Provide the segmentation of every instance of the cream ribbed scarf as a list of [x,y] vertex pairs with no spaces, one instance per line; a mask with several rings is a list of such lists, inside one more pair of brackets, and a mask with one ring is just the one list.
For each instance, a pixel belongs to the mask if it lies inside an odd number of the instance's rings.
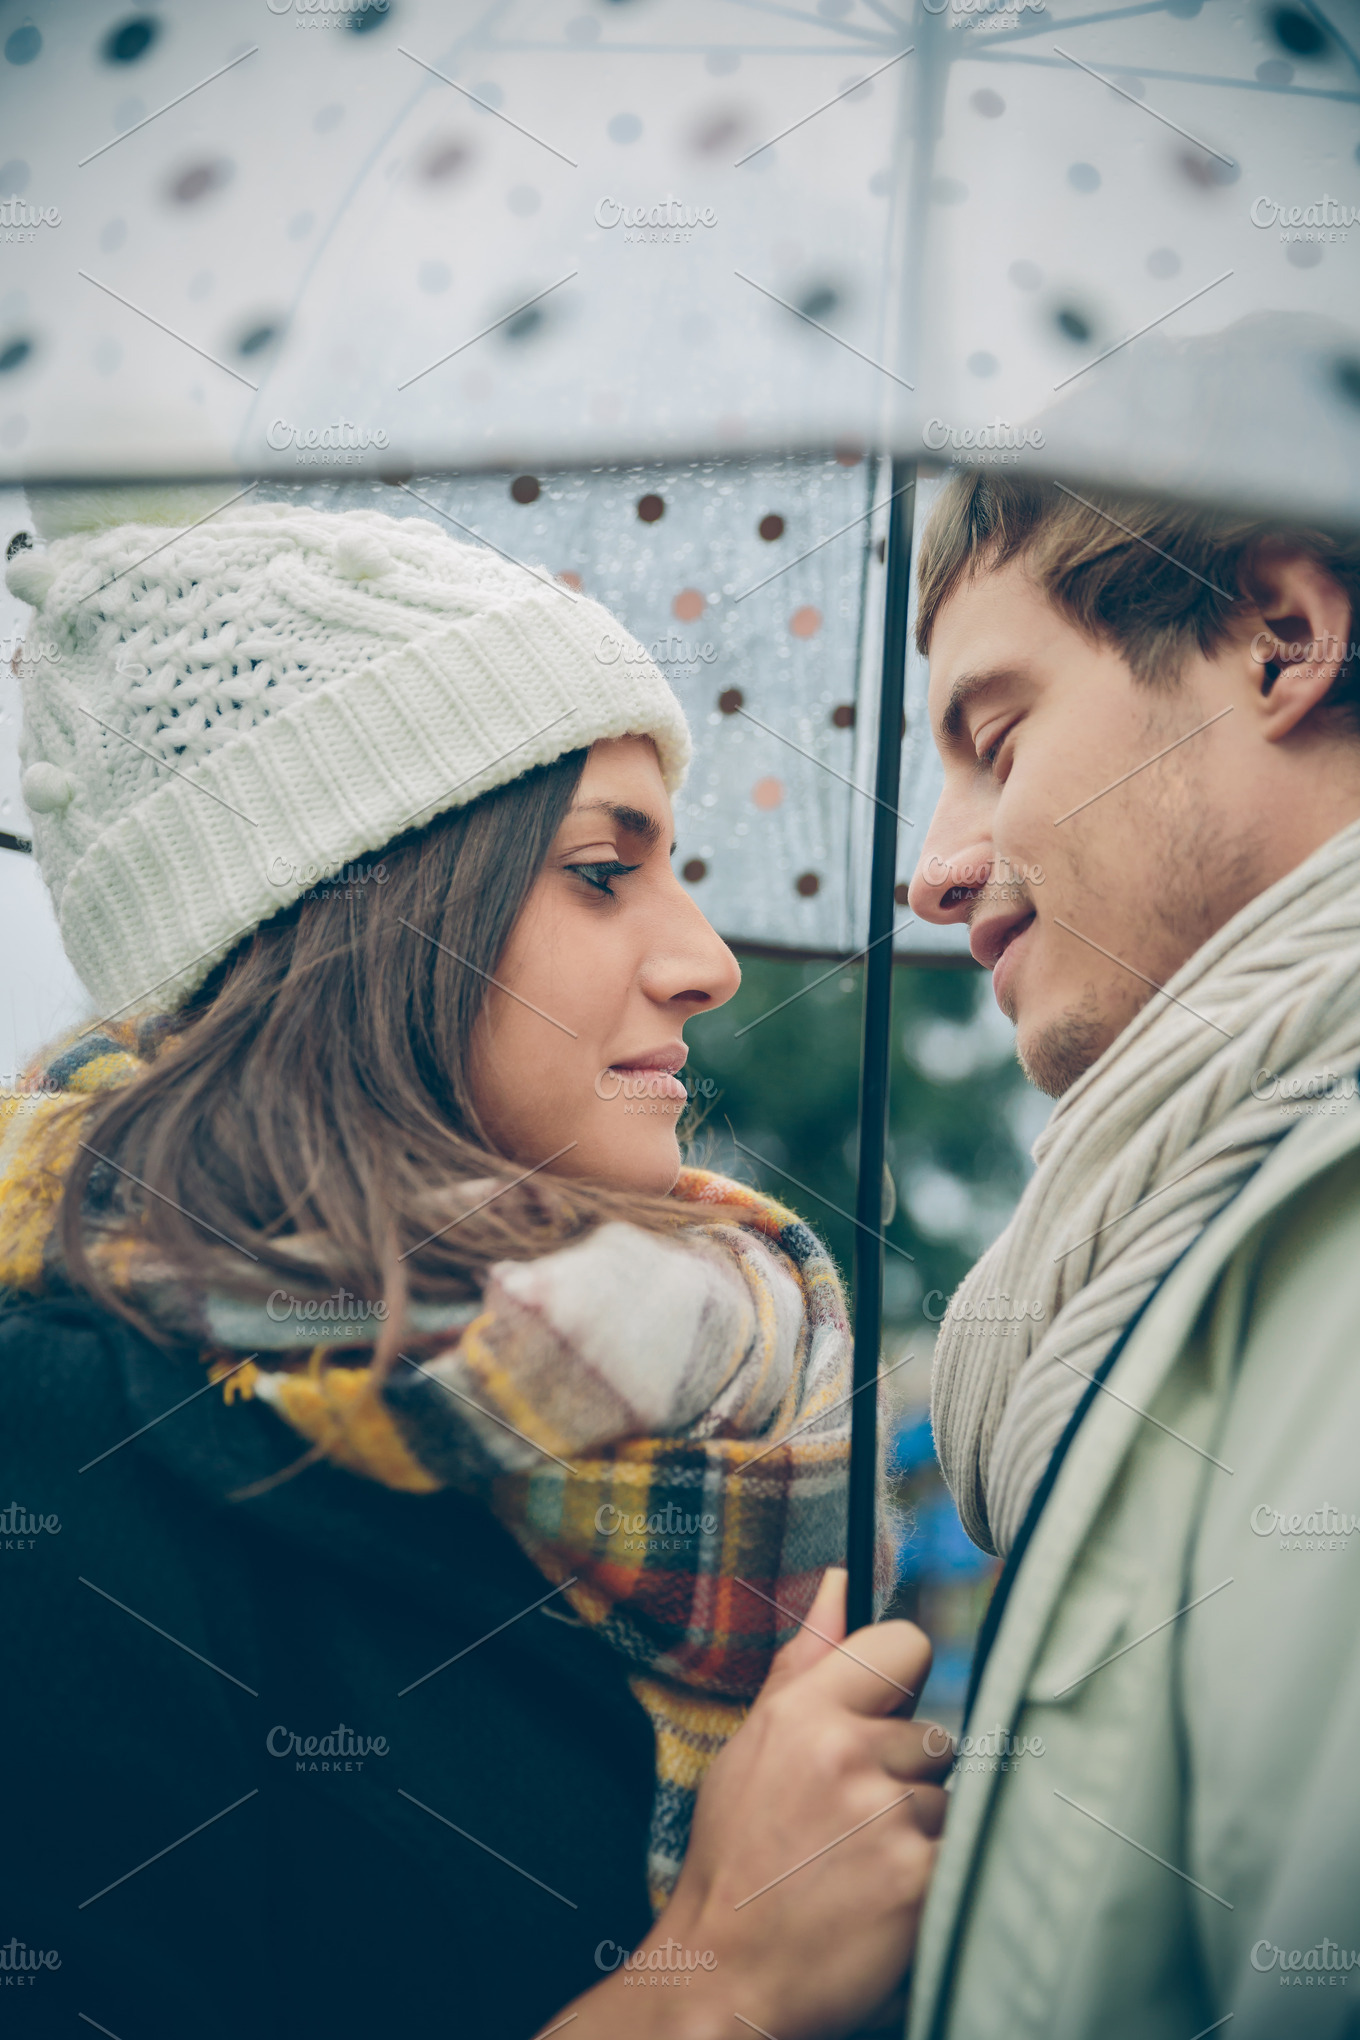
[[1123,1327],[1175,1260],[1300,1119],[1301,1086],[1324,1091],[1354,1077],[1360,1062],[1360,824],[1355,822],[1251,902],[1199,949],[1062,1098],[1032,1150],[1036,1167],[1009,1225],[961,1284],[942,1325],[933,1366],[932,1419],[939,1458],[969,1536],[985,1549],[1007,1553],[1071,1412]]

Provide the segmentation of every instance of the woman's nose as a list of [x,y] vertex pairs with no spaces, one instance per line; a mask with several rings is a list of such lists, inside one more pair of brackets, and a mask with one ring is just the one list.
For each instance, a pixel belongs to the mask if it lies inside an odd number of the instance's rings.
[[921,919],[938,924],[951,924],[967,919],[975,897],[987,884],[995,859],[994,849],[989,842],[977,841],[952,853],[927,845],[910,883],[908,901],[910,909]]
[[676,1001],[693,1004],[695,1008],[713,1009],[730,1001],[741,985],[741,970],[737,958],[678,881],[674,880],[664,936],[646,969],[646,986],[651,997],[664,1005]]

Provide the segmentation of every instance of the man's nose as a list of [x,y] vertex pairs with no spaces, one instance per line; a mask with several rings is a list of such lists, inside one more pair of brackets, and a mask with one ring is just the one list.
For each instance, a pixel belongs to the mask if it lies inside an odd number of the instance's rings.
[[975,896],[987,885],[996,856],[991,842],[977,841],[951,853],[932,846],[928,841],[909,886],[908,905],[920,919],[943,925],[969,920]]

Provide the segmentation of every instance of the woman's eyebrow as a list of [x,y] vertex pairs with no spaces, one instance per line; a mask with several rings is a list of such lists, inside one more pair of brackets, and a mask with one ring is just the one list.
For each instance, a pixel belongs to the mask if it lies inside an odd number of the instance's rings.
[[661,839],[663,832],[661,824],[650,814],[629,804],[606,801],[577,804],[569,811],[573,816],[589,814],[605,814],[622,830],[640,839],[647,850],[652,850]]

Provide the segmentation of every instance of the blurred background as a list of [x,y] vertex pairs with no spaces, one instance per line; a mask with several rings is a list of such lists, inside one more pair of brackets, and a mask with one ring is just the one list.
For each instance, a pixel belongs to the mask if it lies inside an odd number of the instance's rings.
[[[897,1592],[886,1612],[917,1620],[931,1638],[936,1654],[921,1708],[953,1729],[961,1716],[972,1646],[997,1567],[965,1536],[935,1460],[929,1421],[930,1368],[936,1327],[956,1283],[1002,1228],[1030,1170],[1029,1149],[1053,1105],[1024,1078],[1014,1055],[1013,1030],[993,1001],[989,976],[968,960],[955,964],[898,964],[894,972],[891,1109],[885,1235],[887,1241],[880,1437],[896,1519]],[[742,1178],[789,1202],[825,1238],[847,1278],[852,1264],[863,968],[744,955],[742,989],[728,1007],[691,1025],[688,1070],[696,1122],[691,1158]]]

